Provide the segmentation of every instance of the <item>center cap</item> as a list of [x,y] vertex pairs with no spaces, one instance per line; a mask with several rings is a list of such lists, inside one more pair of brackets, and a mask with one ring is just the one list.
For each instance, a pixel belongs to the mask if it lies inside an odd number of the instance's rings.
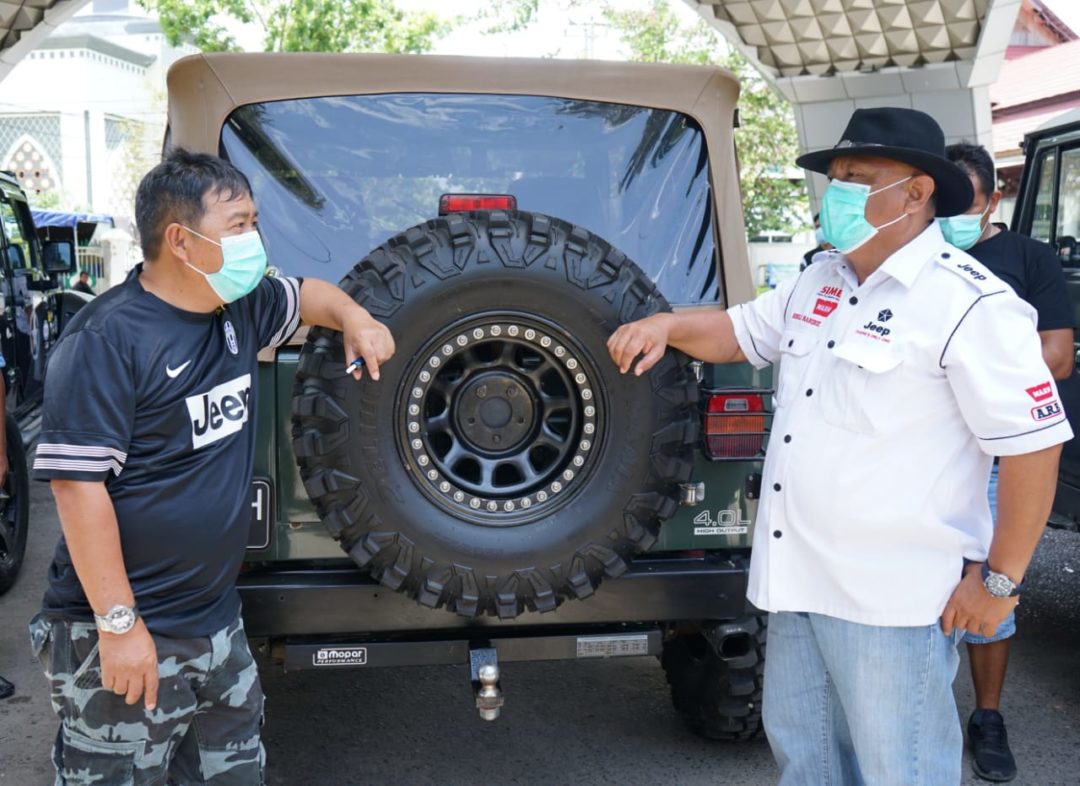
[[514,375],[499,370],[477,375],[464,386],[457,395],[454,418],[459,435],[474,448],[493,453],[506,452],[518,446],[533,430],[535,409],[532,396],[524,383]]

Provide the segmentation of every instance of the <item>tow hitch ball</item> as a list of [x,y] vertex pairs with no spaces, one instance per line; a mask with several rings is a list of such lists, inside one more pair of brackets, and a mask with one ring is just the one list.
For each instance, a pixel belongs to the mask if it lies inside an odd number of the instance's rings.
[[488,721],[495,721],[499,716],[504,700],[499,684],[500,674],[496,648],[470,648],[470,666],[471,680],[477,708],[482,719]]

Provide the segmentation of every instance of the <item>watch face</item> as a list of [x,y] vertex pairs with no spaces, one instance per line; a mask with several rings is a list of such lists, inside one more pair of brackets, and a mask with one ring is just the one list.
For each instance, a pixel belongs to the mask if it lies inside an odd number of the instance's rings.
[[988,592],[995,597],[1009,597],[1015,587],[1014,583],[1005,575],[990,572],[985,580],[985,585]]
[[125,633],[133,627],[135,620],[135,615],[133,610],[125,607],[116,607],[111,610],[105,616],[108,626],[113,633]]

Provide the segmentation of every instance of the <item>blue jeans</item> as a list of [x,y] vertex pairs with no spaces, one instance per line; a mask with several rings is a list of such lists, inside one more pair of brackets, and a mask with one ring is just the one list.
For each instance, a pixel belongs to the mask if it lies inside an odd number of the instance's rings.
[[766,733],[781,772],[780,786],[956,786],[961,778],[962,736],[952,690],[958,664],[957,645],[961,632],[946,637],[939,624],[923,627],[883,627],[862,625],[818,614],[783,612],[769,615],[768,650],[765,668],[763,716]]
[[[986,637],[972,633],[965,633],[963,640],[969,644],[984,644],[991,643],[1012,637],[1016,633],[1015,612],[1014,610],[998,627],[992,635]],[[992,468],[988,484],[988,499],[992,519],[996,525],[997,514],[998,466],[995,462]]]

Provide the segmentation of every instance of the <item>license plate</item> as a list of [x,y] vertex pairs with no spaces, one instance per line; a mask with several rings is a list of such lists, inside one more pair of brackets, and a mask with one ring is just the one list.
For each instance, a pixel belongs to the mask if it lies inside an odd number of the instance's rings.
[[254,479],[252,483],[250,509],[251,515],[247,545],[247,549],[263,549],[268,547],[270,540],[270,522],[273,509],[272,502],[272,487],[269,481],[262,479]]
[[583,636],[577,638],[577,658],[602,658],[636,656],[649,655],[649,643],[647,634],[626,634],[607,636]]

